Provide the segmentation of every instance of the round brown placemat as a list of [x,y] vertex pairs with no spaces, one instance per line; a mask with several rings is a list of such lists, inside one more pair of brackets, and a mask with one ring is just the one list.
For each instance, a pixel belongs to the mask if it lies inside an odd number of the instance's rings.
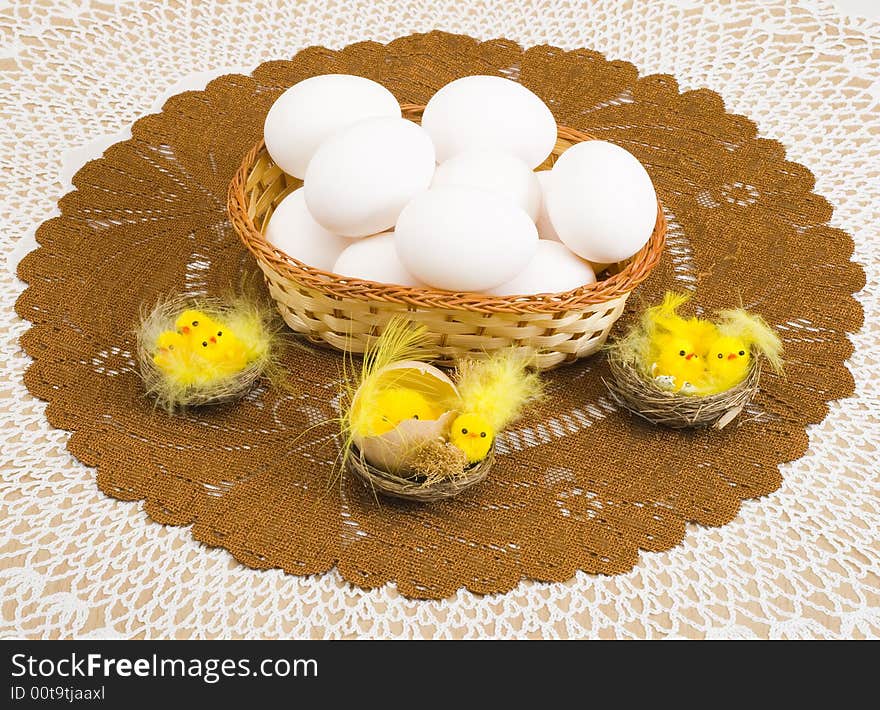
[[[566,52],[546,45],[525,51],[506,39],[480,43],[468,37],[435,33],[402,38],[387,45],[360,43],[337,52],[319,47],[258,67],[252,76],[222,76],[201,92],[188,92],[169,99],[162,112],[137,121],[130,140],[116,145],[75,175],[76,190],[60,200],[61,216],[44,223],[36,235],[41,246],[22,261],[18,273],[30,286],[17,303],[18,314],[34,323],[21,342],[34,361],[25,378],[32,393],[50,402],[46,413],[52,425],[73,431],[68,448],[85,463],[96,467],[100,489],[122,500],[144,500],[147,512],[160,523],[191,526],[195,538],[226,549],[247,565],[305,575],[337,567],[346,579],[363,588],[394,582],[407,597],[444,597],[463,586],[475,592],[504,592],[523,578],[564,581],[580,570],[610,574],[630,569],[643,550],[666,550],[682,540],[687,520],[717,526],[734,517],[741,499],[770,493],[780,484],[778,464],[801,456],[809,443],[804,427],[825,417],[829,400],[853,393],[853,381],[843,363],[852,351],[846,333],[861,327],[862,310],[851,294],[864,285],[863,270],[851,261],[852,239],[828,224],[832,207],[812,191],[813,177],[805,167],[787,161],[780,143],[758,138],[753,122],[726,112],[718,95],[706,90],[681,93],[670,75],[639,77],[633,65],[584,50]],[[548,374],[550,396],[542,407],[498,441],[498,460],[486,482],[453,500],[428,506],[377,500],[353,477],[333,478],[337,447],[331,417],[341,364],[337,354],[291,346],[284,360],[300,390],[295,394],[263,386],[243,402],[174,418],[156,411],[144,397],[134,367],[132,330],[142,305],[169,291],[221,294],[255,268],[225,219],[225,190],[244,153],[258,140],[266,110],[283,88],[312,75],[333,72],[360,74],[380,81],[405,103],[424,103],[437,88],[459,76],[478,73],[501,74],[521,81],[548,102],[558,121],[624,145],[646,165],[669,212],[669,250],[663,262],[630,303],[630,311],[670,287],[697,289],[699,303],[708,308],[735,306],[740,299],[781,330],[787,350],[787,378],[764,377],[762,393],[738,422],[719,433],[668,431],[651,427],[613,409],[599,377],[607,372],[601,356]]]

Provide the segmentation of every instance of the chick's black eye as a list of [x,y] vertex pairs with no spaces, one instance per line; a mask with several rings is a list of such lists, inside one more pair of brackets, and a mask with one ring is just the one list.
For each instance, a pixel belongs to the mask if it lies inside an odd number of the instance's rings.
[[481,438],[486,438],[487,435],[486,432],[481,432],[480,435]]
[[223,335],[222,331],[218,331],[217,334],[218,337],[221,337]]
[[207,345],[208,345],[206,341],[203,341],[202,343],[203,347],[207,347]]
[[685,350],[681,350],[679,353],[680,356],[684,357],[686,355]]
[[413,418],[417,420],[419,419],[419,415],[414,413]]
[[719,358],[717,359],[722,359],[723,357],[723,353],[718,353],[717,357]]
[[467,435],[468,431],[466,428],[462,428],[461,431],[461,432],[463,435]]
[[740,350],[738,354],[740,355],[738,356],[743,356],[745,355],[745,351],[744,350]]
[[192,324],[193,327],[197,327],[199,324],[200,323],[196,320],[197,321],[193,321]]

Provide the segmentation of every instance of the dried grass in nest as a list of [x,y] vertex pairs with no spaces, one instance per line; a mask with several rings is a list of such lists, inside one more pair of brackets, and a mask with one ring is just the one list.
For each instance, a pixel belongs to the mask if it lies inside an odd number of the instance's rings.
[[[494,443],[485,459],[465,468],[460,474],[450,476],[441,472],[437,463],[429,464],[429,470],[421,473],[413,473],[408,477],[393,474],[371,466],[356,447],[352,448],[349,463],[349,468],[375,492],[400,499],[422,503],[436,502],[453,497],[482,481],[487,475],[494,461]],[[425,458],[430,457],[430,452],[425,448]],[[443,454],[444,459],[448,458],[448,454]]]
[[645,378],[635,364],[623,356],[617,348],[609,348],[608,360],[612,376],[610,380],[603,379],[611,397],[617,405],[652,423],[674,428],[698,428],[711,426],[720,431],[738,416],[758,390],[761,371],[760,357],[753,355],[748,376],[737,385],[721,393],[704,396],[684,395],[660,389],[652,380]]
[[[276,373],[279,338],[279,323],[273,312],[261,302],[244,299],[233,299],[228,303],[218,298],[175,296],[161,300],[150,310],[142,313],[140,325],[136,333],[136,352],[139,371],[147,395],[155,401],[156,406],[170,413],[193,407],[225,403],[239,399],[265,374],[277,374],[279,380],[284,380],[280,373]],[[153,362],[157,340],[162,331],[175,330],[176,317],[188,308],[197,309],[235,330],[236,321],[245,322],[262,342],[261,354],[241,371],[205,385],[182,385],[172,380]]]
[[467,457],[463,451],[449,442],[437,441],[432,441],[421,445],[415,449],[409,458],[409,465],[414,474],[415,478],[423,479],[423,486],[431,486],[445,479],[460,479],[464,477],[467,469]]

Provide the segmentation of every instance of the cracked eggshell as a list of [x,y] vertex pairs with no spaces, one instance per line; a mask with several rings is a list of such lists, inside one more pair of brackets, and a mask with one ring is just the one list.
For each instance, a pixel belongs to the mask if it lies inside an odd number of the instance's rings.
[[450,425],[457,415],[456,411],[448,411],[435,420],[419,420],[411,419],[403,421],[394,429],[380,436],[366,437],[355,442],[369,464],[384,471],[395,474],[403,473],[408,469],[410,456],[416,447],[433,440],[446,439]]
[[[377,436],[365,436],[353,435],[352,442],[361,452],[368,463],[376,468],[393,473],[405,472],[407,468],[409,455],[416,446],[437,439],[445,439],[450,425],[457,414],[456,408],[452,408],[435,420],[405,420],[392,430]],[[418,361],[405,361],[388,366],[378,373],[380,384],[386,377],[397,386],[415,389],[434,401],[458,402],[460,396],[454,383],[444,372],[432,365]],[[352,410],[360,406],[360,388],[354,395],[351,405]]]

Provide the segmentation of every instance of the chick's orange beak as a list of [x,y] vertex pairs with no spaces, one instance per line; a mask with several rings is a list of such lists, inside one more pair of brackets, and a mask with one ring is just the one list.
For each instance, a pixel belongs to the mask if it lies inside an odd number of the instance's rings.
[[181,330],[183,334],[188,335],[190,332],[190,327],[188,326],[183,326]]
[[693,352],[686,355],[685,359],[689,361],[691,359],[695,357],[696,357],[696,353],[693,353]]
[[735,353],[730,353],[727,358],[729,360],[733,360],[737,358],[739,356]]
[[217,342],[217,340],[215,336],[213,336],[209,338],[210,342],[216,344]]

